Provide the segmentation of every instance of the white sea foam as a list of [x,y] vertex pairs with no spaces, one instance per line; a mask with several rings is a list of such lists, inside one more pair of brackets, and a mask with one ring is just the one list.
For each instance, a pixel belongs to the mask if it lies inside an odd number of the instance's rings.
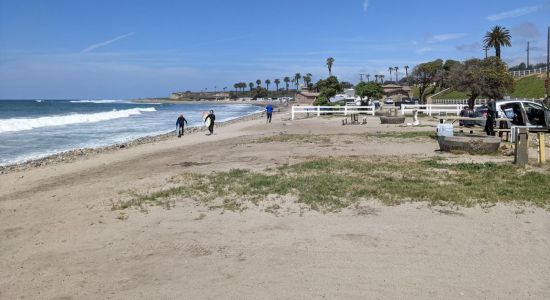
[[134,115],[138,115],[144,112],[154,112],[157,110],[153,107],[147,108],[137,108],[122,110],[114,110],[106,112],[93,113],[89,114],[74,114],[64,115],[33,118],[22,118],[0,119],[0,133],[7,132],[12,132],[28,130],[43,127],[68,125],[82,123],[92,123],[122,118],[126,118]]

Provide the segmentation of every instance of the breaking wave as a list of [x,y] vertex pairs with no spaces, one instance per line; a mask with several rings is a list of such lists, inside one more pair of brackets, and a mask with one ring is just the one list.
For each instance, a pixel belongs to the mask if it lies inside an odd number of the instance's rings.
[[55,116],[51,116],[35,118],[22,118],[0,119],[0,133],[21,131],[44,127],[55,126],[59,126],[82,123],[92,123],[122,118],[126,118],[135,115],[139,115],[144,112],[154,112],[157,110],[153,107],[147,108],[137,108],[122,110],[114,110],[106,112],[93,113],[89,114],[74,114]]

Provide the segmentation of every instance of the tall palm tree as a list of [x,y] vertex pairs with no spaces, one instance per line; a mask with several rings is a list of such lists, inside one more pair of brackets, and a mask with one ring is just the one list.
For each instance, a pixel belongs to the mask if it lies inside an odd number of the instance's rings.
[[370,78],[371,74],[366,74],[367,82],[370,82]]
[[380,76],[379,75],[375,75],[376,84],[377,82],[378,84],[378,80]]
[[391,67],[389,68],[390,76],[390,81],[392,77],[392,74],[393,68]]
[[332,72],[332,67],[335,61],[335,59],[331,57],[329,57],[328,59],[327,57],[326,64],[327,67],[329,72],[329,76],[332,76],[331,70]]
[[266,81],[265,79],[265,82],[266,86],[268,92],[269,90],[269,86],[271,83],[271,82],[268,78]]
[[279,90],[279,84],[281,83],[280,79],[275,79],[274,82],[276,86],[277,94]]
[[383,85],[384,81],[385,75],[380,75],[381,82]]
[[241,88],[242,90],[243,95],[245,92],[245,88],[246,90],[247,84],[245,82],[241,82],[240,85]]
[[312,78],[312,74],[308,73],[303,77],[303,79],[305,86],[309,86],[310,81],[311,83]]
[[253,82],[249,82],[248,87],[249,85],[250,93],[254,87],[254,83]]
[[239,85],[238,83],[235,83],[233,87],[235,88],[235,93],[239,92],[238,91]]
[[294,77],[295,84],[296,86],[296,90],[298,90],[299,84],[299,80],[301,79],[301,75],[300,73],[296,73]]
[[286,91],[288,91],[289,85],[289,84],[291,81],[289,77],[287,75],[286,78],[285,76],[283,80],[285,83],[286,87]]
[[484,40],[484,47],[495,48],[495,56],[499,58],[501,57],[501,46],[510,47],[511,45],[511,35],[509,30],[506,27],[496,26],[486,33]]
[[396,83],[398,83],[398,69],[400,69],[396,66],[397,67],[394,67],[396,78]]
[[262,82],[262,81],[258,79],[257,81],[256,79],[256,83],[257,87],[260,87]]
[[408,77],[408,72],[409,66],[407,65],[405,66],[404,66],[406,74],[406,77]]

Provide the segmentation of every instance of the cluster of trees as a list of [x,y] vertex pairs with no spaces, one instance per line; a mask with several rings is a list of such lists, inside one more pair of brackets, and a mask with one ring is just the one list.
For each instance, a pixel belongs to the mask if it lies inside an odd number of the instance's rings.
[[[277,78],[272,81],[269,78],[263,81],[259,79],[254,82],[248,82],[250,83],[242,82],[233,84],[235,96],[239,93],[243,95],[247,94],[246,90],[247,86],[249,88],[248,95],[252,97],[257,98],[265,97],[269,94],[270,90],[270,85],[273,83],[275,86],[275,90],[277,93],[284,90],[284,91],[288,92],[291,84],[295,86],[297,91],[302,80],[303,85],[311,89],[313,88],[312,79],[313,75],[309,73],[302,76],[300,73],[297,73],[293,76],[288,76],[284,77],[282,81],[278,78]],[[284,82],[284,88],[279,86]],[[265,83],[265,88],[261,86]]]
[[547,65],[546,63],[530,64],[530,66],[528,68],[525,62],[519,63],[521,64],[509,68],[509,71],[521,71],[531,69],[537,69],[546,67]]
[[421,101],[424,102],[427,96],[434,93],[438,88],[442,89],[451,87],[459,91],[466,92],[469,98],[468,103],[471,108],[473,108],[475,101],[478,97],[484,97],[496,99],[501,99],[505,93],[513,91],[514,85],[513,77],[509,74],[507,66],[500,58],[494,56],[483,59],[473,58],[463,62],[452,60],[448,60],[444,62],[440,59],[420,64],[416,66],[413,70],[409,81],[413,83],[417,86]]

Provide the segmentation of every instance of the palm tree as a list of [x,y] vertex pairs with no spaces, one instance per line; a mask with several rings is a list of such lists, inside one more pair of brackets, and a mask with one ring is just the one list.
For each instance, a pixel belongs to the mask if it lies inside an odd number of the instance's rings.
[[509,30],[506,27],[496,26],[486,33],[484,40],[484,47],[495,48],[495,56],[499,58],[501,57],[501,46],[510,47],[511,45],[511,35]]
[[256,82],[257,87],[261,87],[260,86],[262,82],[262,81],[258,79]]
[[380,75],[382,85],[384,82],[385,75]]
[[274,82],[276,86],[277,94],[279,90],[279,84],[282,82],[278,79],[275,79]]
[[378,84],[378,80],[380,76],[379,75],[375,75],[376,84],[377,82]]
[[254,83],[253,82],[249,82],[248,87],[249,85],[250,91],[251,93],[252,91],[252,90],[254,87]]
[[288,91],[290,81],[291,81],[289,77],[287,76],[288,77],[284,77],[283,81],[285,82],[286,87],[286,91]]
[[227,88],[228,87],[224,87],[223,90],[225,92]]
[[237,93],[239,86],[238,82],[237,84],[236,82],[233,87],[235,88],[235,93]]
[[295,85],[296,85],[296,89],[298,92],[299,82],[300,78],[301,80],[301,75],[300,73],[296,73],[294,77]]
[[392,77],[392,74],[393,68],[391,67],[389,68],[390,76],[390,81]]
[[405,66],[404,66],[406,73],[406,77],[408,77],[408,72],[409,66],[407,65]]
[[240,85],[241,88],[242,90],[243,95],[245,92],[245,88],[246,90],[247,84],[245,82],[241,82]]
[[329,76],[332,76],[331,70],[332,72],[332,67],[335,61],[335,59],[331,57],[329,57],[328,59],[327,57],[326,64],[327,67],[329,72]]
[[370,78],[371,74],[366,74],[367,82],[370,82]]
[[303,77],[303,79],[305,86],[309,86],[310,83],[312,79],[312,74],[308,73]]
[[394,68],[396,76],[396,83],[398,83],[398,69],[399,69],[397,66],[395,67]]
[[265,82],[266,86],[268,92],[269,90],[269,86],[271,83],[271,82],[268,78],[266,81],[265,79]]

